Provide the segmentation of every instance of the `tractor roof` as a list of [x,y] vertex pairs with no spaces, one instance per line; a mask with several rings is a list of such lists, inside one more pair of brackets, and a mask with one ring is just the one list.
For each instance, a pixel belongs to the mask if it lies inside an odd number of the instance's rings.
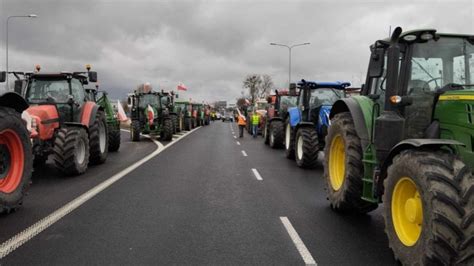
[[311,88],[312,89],[324,88],[343,89],[350,86],[351,85],[350,82],[343,82],[339,81],[333,82],[329,82],[311,81],[307,81],[303,79],[302,81],[298,83],[298,86],[302,87],[303,86],[307,86]]
[[24,74],[30,78],[41,79],[66,79],[70,77],[76,78],[82,80],[87,80],[87,76],[86,76],[81,72],[61,72],[57,73],[26,73]]
[[[400,35],[399,40],[403,42],[403,37],[407,36],[408,35],[413,35],[418,36],[424,33],[432,33],[436,35],[434,36],[445,37],[454,37],[465,38],[474,39],[474,35],[465,34],[453,33],[438,33],[437,34],[436,29],[429,28],[426,28],[422,29],[416,29],[407,31],[403,31]],[[385,38],[381,40],[379,41],[387,44],[390,42],[390,38]]]

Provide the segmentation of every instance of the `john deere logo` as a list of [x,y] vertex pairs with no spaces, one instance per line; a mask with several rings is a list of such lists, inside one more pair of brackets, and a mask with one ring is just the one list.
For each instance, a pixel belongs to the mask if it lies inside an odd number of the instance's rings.
[[474,100],[474,95],[443,95],[439,97],[439,100]]

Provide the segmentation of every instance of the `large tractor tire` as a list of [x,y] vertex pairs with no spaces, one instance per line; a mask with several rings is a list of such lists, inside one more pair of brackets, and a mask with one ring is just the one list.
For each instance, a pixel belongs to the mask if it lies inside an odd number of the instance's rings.
[[135,142],[140,141],[140,131],[141,133],[140,122],[137,120],[132,120],[131,125],[130,134],[131,140]]
[[337,211],[346,212],[367,213],[377,208],[378,204],[369,202],[362,200],[362,190],[363,186],[362,179],[364,170],[362,161],[363,155],[360,139],[357,135],[354,123],[349,112],[344,112],[335,115],[331,122],[326,139],[326,143],[324,151],[325,156],[324,163],[324,173],[327,185],[328,198],[333,209]]
[[390,247],[393,251],[396,258],[404,265],[474,265],[474,181],[470,169],[454,155],[444,151],[431,151],[405,150],[395,157],[392,164],[389,168],[387,177],[384,182],[385,192],[383,196],[385,225]]
[[319,145],[318,136],[315,128],[309,127],[303,127],[299,128],[296,134],[295,157],[297,165],[302,168],[314,168],[317,166],[318,160]]
[[268,123],[265,123],[262,134],[262,136],[264,140],[264,144],[268,145],[269,143],[269,127]]
[[173,124],[171,119],[164,119],[163,123],[163,127],[161,133],[161,139],[165,141],[171,141],[173,136]]
[[55,139],[53,151],[54,159],[57,168],[66,175],[77,175],[82,174],[86,171],[88,166],[90,153],[89,150],[89,140],[88,135],[85,129],[77,127],[70,127],[68,128],[63,128],[59,129],[57,136]]
[[19,114],[13,109],[5,107],[0,107],[0,154],[1,158],[0,171],[0,213],[9,213],[15,210],[21,206],[23,199],[30,184],[33,158],[31,148],[31,144],[29,134]]
[[109,141],[108,151],[111,152],[115,152],[119,150],[121,142],[121,136],[120,129],[116,129],[108,131]]
[[170,116],[171,118],[173,131],[173,135],[174,134],[178,132],[178,117],[176,115],[172,115]]
[[293,128],[292,130],[291,126],[288,119],[285,124],[285,154],[286,158],[290,159],[294,159],[295,158],[294,139]]
[[284,147],[284,140],[285,142],[284,135],[285,137],[284,130],[284,125],[282,121],[281,121],[275,120],[277,121],[273,121],[270,123],[269,132],[269,144],[271,148],[276,149]]
[[185,118],[184,121],[184,130],[189,131],[190,131],[192,126],[192,122],[191,122],[190,118]]
[[98,111],[96,115],[95,121],[89,129],[89,146],[90,155],[89,160],[90,164],[101,164],[105,162],[107,158],[108,154],[109,139],[107,123],[105,113],[102,111]]
[[178,116],[178,125],[177,129],[176,129],[178,133],[182,131],[183,131],[184,128],[183,123],[184,125],[183,120],[184,119],[180,116]]

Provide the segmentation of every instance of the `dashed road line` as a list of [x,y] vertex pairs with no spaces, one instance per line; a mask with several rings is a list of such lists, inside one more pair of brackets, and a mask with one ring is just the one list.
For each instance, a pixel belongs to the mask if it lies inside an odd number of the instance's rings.
[[248,156],[246,152],[243,150],[241,152],[245,158],[246,157]]
[[238,137],[236,136],[232,136],[236,139]]
[[262,181],[263,179],[259,173],[255,168],[253,168],[251,169],[257,180]]
[[237,145],[241,145],[239,141],[236,142]]
[[280,217],[280,219],[297,249],[300,254],[306,265],[317,265],[316,261],[314,259],[309,251],[301,239],[296,231],[287,217]]
[[[199,127],[187,133],[177,140],[172,140],[169,144],[165,146],[159,142],[153,139],[151,139],[157,146],[156,150],[150,154],[119,172],[68,203],[24,230],[18,234],[12,237],[0,245],[0,260],[6,256],[58,221],[107,188],[137,168],[164,151],[169,147],[199,128]],[[120,130],[129,132],[130,131],[122,129]]]

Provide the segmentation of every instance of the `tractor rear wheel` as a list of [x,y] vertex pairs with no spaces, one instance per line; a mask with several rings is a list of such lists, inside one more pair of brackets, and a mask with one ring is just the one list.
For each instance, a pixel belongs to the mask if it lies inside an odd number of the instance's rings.
[[296,134],[295,157],[297,165],[302,168],[312,168],[316,167],[318,160],[319,144],[317,132],[314,128],[307,127],[299,128]]
[[19,114],[13,109],[4,107],[0,107],[0,213],[9,213],[15,210],[21,206],[23,199],[30,184],[32,169],[32,154],[29,134]]
[[470,169],[459,159],[455,155],[441,150],[435,151],[405,150],[395,157],[392,164],[389,168],[387,177],[384,182],[385,192],[383,196],[385,225],[390,247],[393,251],[395,256],[402,264],[425,265],[474,265],[474,211],[474,180]]
[[161,139],[166,141],[170,141],[172,140],[173,132],[173,127],[172,120],[168,118],[166,119],[164,119],[161,134]]
[[84,173],[87,169],[89,161],[89,140],[87,132],[84,128],[74,127],[70,127],[68,128],[62,128],[58,130],[58,133],[55,139],[53,151],[54,159],[57,168],[66,175],[78,175]]
[[121,136],[120,129],[117,129],[109,131],[109,144],[108,151],[111,152],[115,152],[119,150],[121,142]]
[[285,142],[284,135],[284,125],[282,121],[277,120],[271,122],[269,128],[269,144],[271,148],[275,149],[284,147],[284,140]]
[[178,118],[177,116],[173,114],[174,115],[169,116],[171,117],[173,132],[173,134],[174,134],[178,132],[177,127],[178,129]]
[[366,213],[371,211],[377,208],[378,204],[362,200],[362,179],[364,171],[362,160],[362,149],[360,139],[357,135],[354,123],[349,112],[344,112],[335,115],[331,122],[326,139],[326,143],[324,151],[325,158],[324,161],[324,173],[327,185],[328,198],[333,209],[339,211],[347,212]]
[[105,162],[107,158],[108,152],[109,139],[108,134],[106,117],[104,111],[98,111],[96,115],[94,123],[90,126],[89,131],[89,145],[90,145],[89,149],[90,153],[89,162],[92,164],[101,164]]
[[184,121],[184,130],[189,131],[191,130],[191,120],[189,118],[185,118]]
[[140,122],[137,120],[132,120],[131,125],[130,134],[132,142],[133,141],[140,141],[140,133],[141,131],[140,126]]
[[286,158],[290,159],[294,159],[295,157],[294,140],[294,136],[293,131],[289,122],[289,120],[287,120],[285,124],[285,152]]

